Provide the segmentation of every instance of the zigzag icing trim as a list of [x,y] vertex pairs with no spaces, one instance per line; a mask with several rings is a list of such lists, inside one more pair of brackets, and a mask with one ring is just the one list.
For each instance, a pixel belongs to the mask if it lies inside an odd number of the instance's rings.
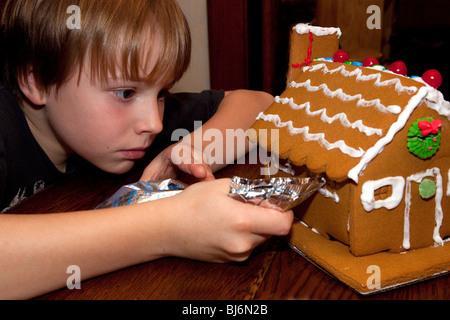
[[373,106],[382,112],[386,113],[399,114],[401,111],[401,107],[397,105],[384,106],[381,102],[380,99],[376,99],[368,101],[364,99],[361,94],[353,95],[345,94],[341,88],[334,91],[330,90],[326,84],[324,83],[319,86],[312,86],[310,78],[307,81],[300,83],[293,81],[289,84],[289,87],[298,88],[302,87],[311,92],[321,90],[326,95],[332,98],[338,98],[343,101],[347,102],[348,101],[358,100],[357,106],[368,107]]
[[278,128],[287,127],[291,134],[295,135],[302,134],[305,141],[317,141],[324,147],[328,150],[335,149],[339,149],[343,153],[348,155],[353,158],[360,158],[364,156],[365,152],[364,150],[360,148],[357,150],[349,146],[342,140],[332,143],[326,140],[324,133],[314,133],[316,134],[309,133],[309,127],[295,128],[293,125],[292,121],[282,122],[279,115],[275,115],[271,114],[267,115],[261,112],[256,119],[274,123]]
[[394,85],[396,91],[400,93],[405,92],[412,94],[416,93],[418,90],[418,88],[414,86],[406,86],[402,84],[399,78],[390,79],[390,80],[381,81],[381,73],[376,73],[364,75],[362,69],[357,68],[353,71],[348,71],[345,67],[345,65],[342,65],[334,69],[329,69],[325,63],[321,63],[316,65],[303,67],[303,71],[314,72],[322,69],[323,73],[329,73],[331,74],[339,72],[344,76],[349,77],[356,76],[356,81],[367,81],[376,80],[374,83],[375,86],[387,86]]
[[310,104],[309,102],[299,105],[295,104],[292,98],[280,98],[278,95],[275,99],[275,102],[282,104],[288,104],[292,109],[296,110],[305,109],[306,114],[310,116],[319,116],[322,121],[330,124],[335,121],[338,120],[347,128],[357,129],[368,136],[371,136],[375,134],[381,137],[383,133],[382,129],[374,128],[364,125],[362,120],[358,120],[352,123],[348,119],[347,115],[344,113],[340,113],[330,118],[326,113],[326,109],[325,108],[315,111],[311,111]]

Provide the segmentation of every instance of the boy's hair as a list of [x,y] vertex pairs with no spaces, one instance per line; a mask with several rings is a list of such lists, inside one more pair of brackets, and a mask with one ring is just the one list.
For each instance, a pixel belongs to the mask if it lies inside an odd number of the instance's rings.
[[[26,79],[28,72],[32,70],[39,88],[47,93],[54,87],[56,91],[78,70],[80,76],[86,58],[90,58],[91,66],[90,71],[92,80],[106,81],[108,77],[132,80],[141,79],[143,66],[151,54],[144,49],[149,47],[147,39],[159,34],[161,41],[161,45],[157,64],[149,75],[145,75],[144,79],[150,81],[163,80],[170,84],[179,80],[190,64],[191,42],[189,27],[183,14],[175,0],[19,0],[9,0],[4,10],[2,21],[2,42],[4,58],[4,83],[20,98],[21,94],[18,84],[19,79]],[[68,8],[73,5],[79,6],[81,21],[80,29],[70,28],[67,22],[73,14]]]

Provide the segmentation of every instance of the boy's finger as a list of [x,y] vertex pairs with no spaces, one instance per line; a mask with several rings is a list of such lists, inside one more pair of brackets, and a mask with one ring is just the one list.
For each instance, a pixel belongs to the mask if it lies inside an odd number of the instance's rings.
[[207,180],[213,180],[215,179],[213,174],[209,166],[202,164],[181,164],[180,166],[179,164],[179,169],[186,173],[191,175],[197,179],[206,181]]
[[250,232],[255,234],[264,235],[283,236],[287,235],[290,231],[294,220],[294,215],[292,210],[287,211],[283,212],[275,209],[264,208],[253,204],[247,203],[241,203],[244,205],[248,215],[247,223],[249,223]]

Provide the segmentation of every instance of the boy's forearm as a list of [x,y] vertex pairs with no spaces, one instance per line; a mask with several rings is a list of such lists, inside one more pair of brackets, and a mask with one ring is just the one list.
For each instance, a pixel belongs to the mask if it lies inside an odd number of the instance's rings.
[[255,122],[257,115],[261,112],[266,110],[274,102],[274,97],[266,92],[245,90],[237,90],[235,91],[227,92],[216,113],[209,121],[204,124],[204,129],[215,128],[224,131],[227,129],[242,129],[247,130]]
[[67,267],[74,265],[80,267],[80,275],[83,280],[136,264],[157,259],[164,256],[161,243],[165,240],[160,227],[161,221],[158,212],[165,209],[158,208],[159,203],[154,203],[152,211],[148,205],[145,210],[138,207],[125,207],[95,211],[56,214],[16,215],[0,215],[0,242],[4,244],[0,254],[0,299],[30,298],[65,286],[70,274]]
[[[228,92],[219,107],[215,115],[207,122],[202,126],[203,134],[209,129],[216,129],[220,130],[223,144],[223,150],[221,150],[224,158],[212,165],[213,171],[217,171],[225,166],[230,157],[234,155],[234,159],[244,155],[249,151],[249,142],[246,135],[239,134],[239,128],[245,132],[251,127],[251,125],[255,122],[256,118],[260,112],[264,112],[274,102],[274,97],[267,93],[261,91],[237,90]],[[227,131],[236,133],[237,139],[245,139],[245,151],[237,150],[238,142],[227,141]],[[203,140],[203,151],[212,142]],[[230,150],[226,148],[231,146],[235,146],[235,150]],[[232,137],[231,133],[228,138]]]

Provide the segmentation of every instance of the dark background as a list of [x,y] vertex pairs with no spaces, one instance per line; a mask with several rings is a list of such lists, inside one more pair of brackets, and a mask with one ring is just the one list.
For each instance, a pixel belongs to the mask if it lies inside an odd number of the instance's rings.
[[[301,22],[316,23],[317,5],[316,0],[208,0],[210,20],[209,21],[212,88],[236,89],[242,87],[258,90],[264,90],[275,95],[280,94],[284,88],[288,62],[289,33],[292,25]],[[450,0],[385,0],[393,9],[388,21],[383,21],[383,28],[389,27],[389,37],[385,40],[384,47],[388,48],[388,54],[383,56],[382,63],[387,66],[394,61],[401,60],[405,62],[408,68],[408,75],[421,75],[429,69],[438,69],[443,77],[443,83],[439,90],[443,92],[446,99],[450,99],[450,64],[447,57],[450,51],[450,20],[447,16],[450,12]],[[273,52],[267,53],[271,46],[275,48]],[[240,59],[241,63],[229,63]],[[364,33],[368,29],[364,28],[359,32]],[[333,27],[332,18],[328,24]],[[351,3],[355,0],[344,0]]]
[[[317,13],[317,0],[208,0],[211,67],[211,85],[213,89],[223,89],[230,90],[242,88],[267,91],[275,95],[279,94],[284,90],[288,61],[289,34],[292,25],[301,22],[315,23]],[[448,16],[450,12],[450,0],[385,0],[393,5],[393,14],[390,21],[383,21],[383,27],[389,25],[391,32],[385,44],[389,49],[389,54],[383,56],[382,63],[387,66],[394,61],[401,60],[405,62],[408,68],[408,75],[421,75],[428,69],[438,69],[443,77],[443,83],[440,89],[446,99],[450,100],[450,65],[448,58],[450,47],[450,20]],[[0,11],[6,1],[0,0]]]

